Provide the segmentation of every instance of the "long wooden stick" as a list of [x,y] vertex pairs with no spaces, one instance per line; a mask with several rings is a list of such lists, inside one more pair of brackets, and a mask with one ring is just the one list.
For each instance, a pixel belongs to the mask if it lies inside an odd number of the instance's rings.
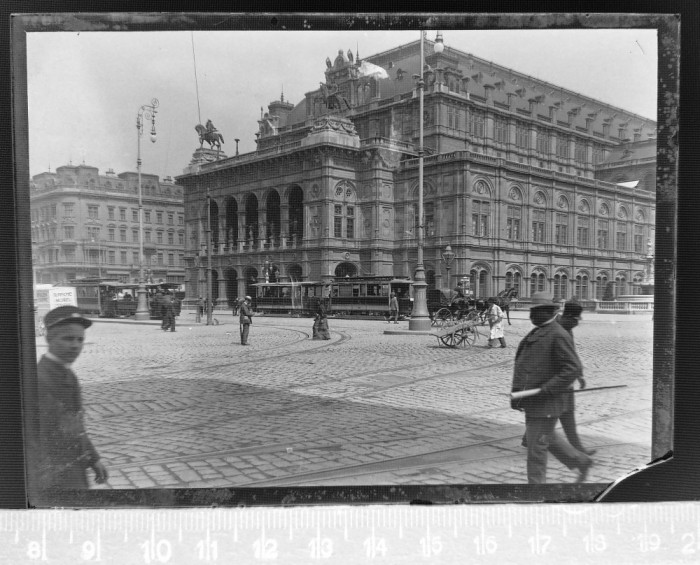
[[[511,392],[510,395],[511,399],[518,399],[533,396],[539,394],[542,390],[539,388],[530,389],[516,392]],[[613,385],[611,386],[606,386],[587,388],[573,390],[570,392],[577,393],[595,391],[627,387],[627,385]]]

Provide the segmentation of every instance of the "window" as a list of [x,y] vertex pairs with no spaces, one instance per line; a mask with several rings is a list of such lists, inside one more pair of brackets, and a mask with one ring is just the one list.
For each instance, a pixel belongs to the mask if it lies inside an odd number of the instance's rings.
[[172,212],[168,212],[168,225],[174,225],[174,213]]
[[115,218],[115,209],[113,206],[109,206],[108,209],[108,219],[110,220],[114,220]]
[[126,229],[120,229],[120,241],[122,242],[126,242],[127,240],[127,233]]
[[52,204],[50,210],[50,215],[51,219],[56,219],[57,215],[57,208],[56,204]]
[[609,249],[609,243],[608,239],[609,235],[609,222],[606,220],[598,220],[597,247],[600,249]]
[[159,231],[157,233],[157,242],[158,244],[162,244],[163,242],[163,232]]
[[354,206],[347,206],[346,229],[346,238],[350,239],[354,239]]
[[178,215],[178,225],[184,225],[184,216],[182,215]]
[[139,252],[135,251],[133,252],[132,253],[132,263],[135,265],[139,265]]
[[589,280],[587,275],[578,275],[575,280],[575,285],[574,294],[576,299],[583,300],[587,300],[589,296]]
[[520,272],[516,271],[514,272],[508,271],[506,274],[505,284],[506,290],[511,288],[515,288],[517,292],[517,296],[520,296],[522,278]]
[[585,144],[583,142],[577,141],[575,144],[574,156],[574,160],[578,163],[582,163],[582,164],[586,162],[586,156],[587,152]]
[[168,265],[170,266],[174,266],[174,253],[168,253]]
[[157,265],[161,266],[164,264],[163,261],[164,257],[162,252],[158,252],[157,255]]
[[643,239],[644,227],[641,225],[634,225],[634,249],[635,253],[641,254],[644,252],[643,247]]
[[538,131],[536,138],[537,152],[547,156],[550,152],[550,142],[549,133],[545,131]]
[[561,158],[569,158],[569,144],[568,139],[562,136],[557,136],[556,150],[557,156]]
[[526,125],[521,123],[516,123],[516,146],[520,148],[527,149],[529,148],[529,129]]
[[120,208],[120,221],[126,221],[126,208]]
[[161,224],[163,223],[163,215],[162,211],[157,211],[156,214],[156,223]]
[[67,239],[74,239],[74,226],[64,226],[64,238]]
[[485,129],[484,126],[485,121],[484,118],[484,114],[481,112],[472,110],[469,115],[468,129],[468,133],[475,137],[483,138]]
[[555,243],[559,245],[567,245],[568,220],[568,214],[562,213],[556,213],[555,236]]
[[607,283],[608,281],[607,276],[599,275],[596,279],[596,299],[601,300],[605,294]]
[[617,276],[615,280],[615,296],[621,296],[627,294],[626,289],[626,278],[623,276]]
[[472,203],[472,231],[473,235],[481,237],[486,237],[489,235],[488,230],[490,215],[490,203],[485,201],[473,200]]
[[98,227],[88,227],[87,230],[88,237],[94,241],[98,240],[100,236],[100,228]]
[[120,251],[120,263],[123,265],[127,264],[127,252],[125,251]]
[[148,223],[152,222],[151,221],[151,212],[149,209],[148,211],[144,211],[144,221]]
[[132,207],[132,221],[137,222],[139,221],[139,216],[138,209],[133,209]]
[[521,222],[522,208],[519,206],[507,206],[507,218],[506,235],[507,239],[517,241],[521,239]]
[[459,129],[459,111],[456,107],[452,106],[448,106],[447,108],[448,128],[455,129]]
[[577,245],[580,247],[588,247],[589,243],[589,228],[590,222],[589,217],[579,216],[577,222]]
[[566,300],[568,297],[568,278],[566,274],[555,274],[553,283],[554,301],[561,300]]
[[180,232],[179,234],[178,232],[178,244],[180,245],[184,245],[184,233]]
[[139,241],[139,230],[135,229],[132,229],[132,240],[134,243],[138,243]]
[[168,234],[168,244],[173,245],[174,243],[174,233],[170,232]]
[[109,252],[108,250],[108,263],[112,265],[116,263],[116,253],[114,250],[110,250]]
[[545,277],[544,273],[540,272],[536,272],[531,274],[530,281],[530,295],[531,295],[537,292],[545,292]]
[[114,241],[115,239],[115,229],[113,228],[108,228],[108,237],[109,241]]
[[98,219],[98,214],[99,206],[97,205],[88,205],[88,218],[91,219]]
[[616,246],[616,251],[626,251],[627,227],[626,223],[622,221],[617,221]]
[[533,210],[532,229],[532,241],[538,243],[545,243],[545,210],[536,209]]
[[342,205],[334,205],[334,237],[338,238],[342,238]]
[[68,262],[75,262],[75,249],[66,249],[64,252],[65,260]]
[[150,230],[146,230],[144,233],[144,241],[148,243],[152,242],[151,241],[151,232]]
[[504,119],[500,118],[495,118],[494,123],[494,138],[496,142],[503,143],[507,143],[507,123]]

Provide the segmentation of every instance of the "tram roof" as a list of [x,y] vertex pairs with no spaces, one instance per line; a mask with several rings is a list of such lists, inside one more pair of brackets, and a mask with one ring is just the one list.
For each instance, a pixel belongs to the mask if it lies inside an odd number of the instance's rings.
[[260,287],[281,287],[304,286],[319,285],[323,283],[316,281],[299,281],[293,282],[277,282],[271,283],[265,282],[255,283],[251,286]]

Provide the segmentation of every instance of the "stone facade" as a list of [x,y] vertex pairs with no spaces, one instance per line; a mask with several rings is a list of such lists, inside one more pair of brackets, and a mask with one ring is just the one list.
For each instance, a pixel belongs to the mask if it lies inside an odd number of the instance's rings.
[[[426,56],[424,102],[424,263],[429,287],[455,286],[456,280],[467,277],[476,296],[485,297],[516,285],[522,298],[542,289],[562,298],[600,299],[611,282],[617,294],[637,294],[647,264],[648,242],[654,240],[655,204],[655,123],[648,119],[447,47],[443,53]],[[310,92],[295,106],[281,99],[271,103],[259,122],[256,151],[229,158],[191,163],[176,181],[185,188],[186,255],[189,298],[199,295],[201,256],[207,241],[207,201],[210,207],[214,296],[222,300],[253,293],[250,284],[264,280],[322,280],[333,276],[374,275],[413,276],[417,261],[418,193],[419,92],[412,77],[420,72],[418,41],[366,59],[386,70],[390,77],[362,76],[359,57],[341,52],[326,62],[326,85]],[[447,282],[442,253],[449,243],[456,255]]]
[[[101,176],[98,168],[83,165],[58,167],[55,172],[46,172],[33,176],[30,186],[31,221],[34,275],[35,283],[65,283],[72,279],[100,276],[104,278],[126,282],[138,282],[139,271],[138,175],[134,172],[126,172],[116,175],[111,170]],[[178,283],[184,283],[184,236],[183,189],[175,184],[170,177],[160,180],[158,176],[142,173],[142,197],[144,216],[144,273],[148,280]]]

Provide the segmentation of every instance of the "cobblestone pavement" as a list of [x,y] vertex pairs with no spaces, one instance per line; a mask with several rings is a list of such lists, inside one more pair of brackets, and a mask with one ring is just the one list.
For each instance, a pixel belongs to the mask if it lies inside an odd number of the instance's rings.
[[[525,449],[519,445],[524,428],[524,414],[510,409],[508,395],[516,346],[531,327],[525,312],[512,312],[513,326],[506,326],[507,349],[487,349],[484,335],[472,346],[453,349],[438,345],[435,336],[385,335],[388,325],[381,321],[330,319],[331,341],[312,341],[310,319],[258,317],[252,327],[248,348],[240,345],[238,324],[229,313],[217,314],[220,325],[195,324],[193,314],[184,311],[175,333],[161,331],[157,322],[98,321],[88,330],[86,347],[74,367],[82,383],[88,430],[110,473],[109,488],[420,484],[433,485],[460,484],[525,483]],[[577,394],[577,421],[585,445],[598,450],[588,481],[608,483],[649,462],[651,450],[652,384],[652,324],[648,316],[589,315],[574,333],[589,387],[624,384],[626,388]],[[576,476],[550,456],[548,482],[572,482]],[[38,355],[47,349],[38,337]]]

